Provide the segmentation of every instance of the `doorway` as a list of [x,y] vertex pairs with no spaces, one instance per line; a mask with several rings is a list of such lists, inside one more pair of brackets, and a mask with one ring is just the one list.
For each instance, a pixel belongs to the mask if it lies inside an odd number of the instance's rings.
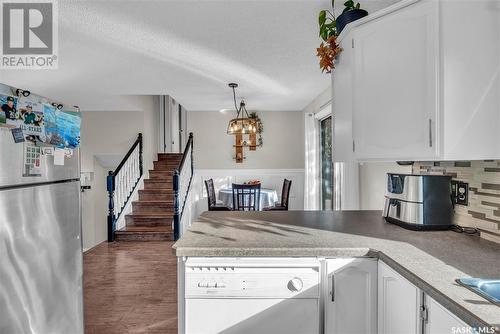
[[320,120],[320,157],[321,163],[320,167],[321,201],[321,210],[333,210],[333,184],[332,151],[332,117],[331,115]]

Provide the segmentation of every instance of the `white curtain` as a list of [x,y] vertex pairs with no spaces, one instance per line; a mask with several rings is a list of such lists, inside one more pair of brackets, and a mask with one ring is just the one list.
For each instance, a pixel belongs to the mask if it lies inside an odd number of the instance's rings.
[[319,166],[320,162],[319,151],[319,125],[314,113],[305,113],[305,175],[304,198],[304,210],[320,210],[320,193]]

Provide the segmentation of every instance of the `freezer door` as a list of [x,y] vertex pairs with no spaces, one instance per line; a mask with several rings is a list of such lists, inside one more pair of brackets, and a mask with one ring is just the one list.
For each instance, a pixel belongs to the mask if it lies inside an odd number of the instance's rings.
[[79,150],[74,150],[72,157],[66,157],[63,165],[54,165],[54,155],[43,155],[41,158],[40,176],[22,176],[25,171],[24,165],[25,161],[24,155],[26,143],[14,143],[13,136],[10,129],[0,127],[0,145],[1,149],[0,160],[0,188],[3,188],[17,185],[49,182],[61,180],[80,179],[79,162]]
[[63,183],[5,190],[0,191],[0,333],[32,333],[71,334],[83,333],[82,264],[82,256],[79,182],[68,182]]

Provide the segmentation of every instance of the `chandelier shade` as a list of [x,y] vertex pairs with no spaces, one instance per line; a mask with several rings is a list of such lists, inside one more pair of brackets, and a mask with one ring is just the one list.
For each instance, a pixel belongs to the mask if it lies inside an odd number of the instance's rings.
[[227,129],[227,134],[232,135],[238,135],[253,134],[257,133],[259,127],[258,122],[256,119],[250,117],[247,111],[245,102],[242,100],[240,103],[239,109],[236,103],[235,88],[239,86],[233,82],[228,85],[233,89],[233,97],[235,108],[237,113],[236,118],[230,119]]
[[230,120],[228,126],[227,130],[227,134],[233,135],[244,134],[249,134],[256,133],[258,128],[257,125],[257,121],[254,119],[249,117],[245,107],[245,103],[242,101],[238,110],[237,117]]

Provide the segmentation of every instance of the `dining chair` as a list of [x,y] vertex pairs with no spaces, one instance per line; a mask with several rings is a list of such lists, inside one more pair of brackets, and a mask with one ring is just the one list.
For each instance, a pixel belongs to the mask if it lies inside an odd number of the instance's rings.
[[222,203],[217,201],[216,198],[215,190],[213,180],[214,179],[204,180],[206,188],[208,197],[208,210],[211,211],[231,211],[231,208],[230,208],[226,206]]
[[288,209],[289,199],[289,195],[292,182],[291,180],[284,179],[283,183],[282,190],[281,202],[279,202],[275,203],[275,205],[271,207],[267,207],[262,210],[267,211],[287,211]]
[[258,211],[260,206],[261,184],[253,184],[249,185],[245,184],[232,184],[233,204],[233,210],[242,211]]

